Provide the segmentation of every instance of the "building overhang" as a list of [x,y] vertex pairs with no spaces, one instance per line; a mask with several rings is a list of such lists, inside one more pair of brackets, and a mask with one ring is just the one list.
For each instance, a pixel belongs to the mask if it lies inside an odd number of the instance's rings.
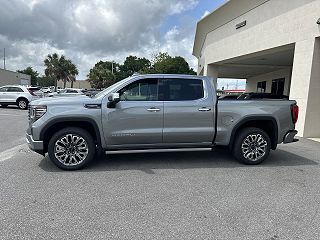
[[[228,0],[227,2],[217,9],[199,21],[197,25],[194,43],[193,50],[193,55],[198,58],[200,57],[202,48],[204,44],[207,34],[219,28],[242,15],[263,4],[271,0]],[[235,29],[237,27],[235,24]]]
[[272,72],[283,69],[292,69],[295,48],[295,44],[290,44],[275,48],[266,50],[259,52],[253,53],[230,59],[227,59],[223,61],[214,63],[213,64],[218,70],[219,74],[219,78],[234,78],[245,79],[267,73]]

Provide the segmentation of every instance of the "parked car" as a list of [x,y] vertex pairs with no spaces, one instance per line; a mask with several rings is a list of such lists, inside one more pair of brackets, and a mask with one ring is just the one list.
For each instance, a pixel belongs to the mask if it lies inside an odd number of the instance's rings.
[[289,99],[289,97],[284,95],[280,95],[269,93],[263,93],[247,92],[249,93],[244,93],[239,96],[238,99],[238,100],[242,100],[259,99]]
[[84,90],[82,89],[71,88],[68,88],[64,89],[60,89],[56,92],[50,93],[46,96],[50,97],[69,97],[73,96],[84,95]]
[[42,90],[41,91],[46,94],[53,92],[52,91],[50,87],[44,87],[40,89]]
[[84,90],[84,94],[87,96],[92,97],[99,93],[101,91],[98,90],[91,89],[87,90]]
[[60,168],[67,170],[81,169],[94,159],[94,155],[102,151],[134,150],[140,149],[187,148],[212,148],[219,145],[229,146],[235,158],[246,164],[259,164],[267,158],[271,149],[276,150],[277,144],[295,142],[294,137],[297,133],[295,126],[298,116],[298,107],[295,101],[283,100],[269,101],[235,101],[231,103],[227,101],[217,101],[216,92],[212,79],[207,77],[183,75],[136,75],[118,82],[91,98],[76,97],[68,98],[41,99],[31,103],[29,127],[26,134],[26,138],[30,148],[36,152],[43,154],[47,153],[54,164]]
[[31,87],[16,85],[8,85],[6,86],[0,87],[0,103],[2,107],[6,107],[9,105],[16,105],[21,109],[27,109],[30,102],[43,96],[43,94],[38,87]]
[[238,95],[233,95],[225,94],[227,95],[222,95],[217,99],[222,100],[238,100],[236,99],[240,96]]

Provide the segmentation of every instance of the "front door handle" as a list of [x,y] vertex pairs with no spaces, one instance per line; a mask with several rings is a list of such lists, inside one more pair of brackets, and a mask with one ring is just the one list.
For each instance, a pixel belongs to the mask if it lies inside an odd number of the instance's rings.
[[204,107],[199,109],[198,110],[202,112],[211,111],[211,109],[209,108]]
[[161,110],[158,108],[153,107],[148,109],[147,110],[147,111],[152,112],[158,112]]

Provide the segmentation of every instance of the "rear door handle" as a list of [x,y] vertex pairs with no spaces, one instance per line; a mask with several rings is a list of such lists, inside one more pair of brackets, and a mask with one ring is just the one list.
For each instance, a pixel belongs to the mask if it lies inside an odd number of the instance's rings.
[[204,107],[199,109],[198,110],[202,112],[211,111],[211,109],[209,108]]
[[158,112],[161,110],[158,108],[153,107],[148,109],[147,110],[147,111],[152,112]]

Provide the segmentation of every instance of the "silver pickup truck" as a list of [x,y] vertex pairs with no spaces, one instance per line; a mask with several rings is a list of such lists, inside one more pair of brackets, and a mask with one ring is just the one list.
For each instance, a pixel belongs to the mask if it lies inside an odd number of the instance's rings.
[[96,154],[107,151],[147,149],[200,148],[212,148],[216,146],[229,146],[235,158],[246,164],[259,164],[268,157],[270,149],[275,150],[278,143],[288,143],[296,141],[294,137],[297,133],[295,129],[299,109],[295,101],[283,100],[250,100],[218,101],[215,87],[211,78],[206,77],[183,75],[162,75],[138,75],[127,78],[111,86],[93,97],[55,98],[45,98],[31,102],[29,109],[29,127],[27,131],[26,138],[30,148],[36,152],[42,154],[48,153],[51,160],[60,168],[67,170],[75,170],[84,167],[93,159]]

